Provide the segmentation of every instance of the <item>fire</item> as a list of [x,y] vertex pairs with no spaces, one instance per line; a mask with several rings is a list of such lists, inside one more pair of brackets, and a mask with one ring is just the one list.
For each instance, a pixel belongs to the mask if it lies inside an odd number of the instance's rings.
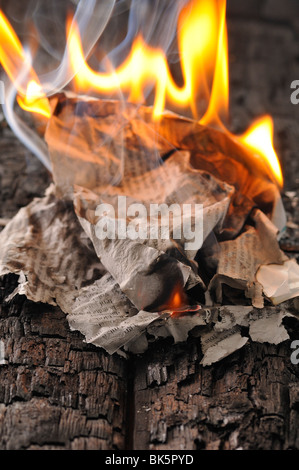
[[174,290],[171,296],[167,306],[165,308],[171,312],[171,317],[181,317],[186,315],[195,314],[199,312],[201,308],[199,304],[191,306],[190,307],[189,302],[181,286],[177,286]]
[[[33,69],[30,64],[30,60],[26,55],[22,46],[19,40],[4,14],[0,10],[0,61],[4,69],[11,80],[15,85],[19,93],[25,96],[23,97],[19,96],[18,101],[19,105],[26,110],[31,112],[38,113],[48,118],[51,116],[50,106],[48,100],[43,93],[37,77]],[[25,76],[30,78],[27,81],[27,88],[23,84]]]
[[228,44],[226,22],[226,7],[225,2],[221,2],[220,22],[218,39],[216,60],[213,83],[212,90],[207,111],[200,120],[201,125],[215,125],[220,128],[224,129],[222,122],[221,117],[227,120],[228,116],[229,100],[229,82],[228,59]]
[[[85,59],[78,27],[74,21],[67,23],[67,45],[69,65],[73,71],[73,86],[78,93],[89,93],[103,95],[125,95],[130,102],[139,103],[146,102],[147,91],[154,86],[153,120],[158,122],[166,108],[171,105],[184,111],[190,108],[194,117],[200,124],[217,127],[247,147],[254,154],[266,161],[279,186],[283,186],[283,179],[279,161],[273,146],[273,123],[269,115],[255,122],[242,136],[232,136],[225,126],[228,117],[229,97],[228,48],[226,21],[226,0],[190,0],[179,15],[177,31],[183,84],[178,86],[171,73],[164,50],[147,45],[140,34],[135,38],[130,54],[117,69],[100,72],[93,70]],[[20,42],[4,14],[0,10],[0,61],[9,77],[15,85],[19,94],[17,101],[23,109],[50,118],[51,112],[49,102],[30,63]]]
[[283,178],[280,164],[276,153],[273,146],[273,137],[274,131],[272,118],[270,116],[266,116],[259,119],[251,125],[249,129],[241,136],[238,137],[238,140],[252,150],[253,153],[262,158],[263,158],[270,167],[276,180],[281,187],[283,186]]
[[[164,111],[166,102],[169,101],[182,108],[190,107],[196,116],[197,110],[195,100],[199,90],[208,98],[207,81],[214,67],[213,59],[217,51],[217,32],[219,24],[217,1],[205,0],[190,2],[181,12],[178,24],[179,37],[178,38],[184,84],[182,87],[177,86],[170,72],[164,52],[159,49],[155,49],[146,45],[142,37],[138,35],[134,42],[130,55],[120,67],[110,73],[101,73],[93,71],[88,65],[84,58],[79,32],[76,26],[69,27],[68,42],[68,47],[70,62],[75,75],[75,83],[77,90],[84,91],[94,90],[104,94],[121,91],[129,94],[128,100],[137,103],[144,102],[144,90],[150,85],[155,85],[155,96],[153,108],[153,118],[158,121]],[[219,2],[225,7],[225,1],[223,0]],[[198,73],[201,68],[202,74]]]
[[182,302],[180,293],[177,290],[174,295],[172,301],[172,307],[175,309],[180,307]]
[[26,93],[24,97],[18,95],[17,99],[19,106],[23,109],[30,112],[37,113],[47,118],[51,117],[50,107],[47,99],[46,99],[41,86],[34,80],[30,80],[28,83]]

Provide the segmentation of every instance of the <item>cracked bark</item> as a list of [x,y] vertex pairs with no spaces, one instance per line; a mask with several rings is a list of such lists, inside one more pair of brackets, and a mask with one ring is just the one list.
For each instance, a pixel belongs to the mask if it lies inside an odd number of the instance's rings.
[[[167,340],[153,344],[145,354],[126,361],[117,355],[110,356],[100,349],[85,343],[81,334],[70,331],[64,315],[59,309],[32,303],[20,296],[7,305],[3,300],[15,287],[15,276],[7,276],[0,284],[0,340],[4,342],[6,364],[0,365],[0,449],[240,449],[299,449],[299,366],[291,364],[291,340],[298,340],[298,321],[289,318],[286,324],[292,339],[278,346],[251,343],[215,365],[205,368],[199,364],[202,356],[198,341],[192,338],[184,344],[174,345]],[[298,138],[299,107],[290,104],[290,83],[299,76],[297,51],[298,25],[295,1],[280,2],[275,0],[238,2],[228,0],[229,22],[231,101],[231,129],[244,130],[254,116],[269,112],[274,118],[276,147],[282,160],[286,184],[283,198],[288,217],[294,224],[299,224],[298,185],[299,181]],[[35,196],[41,195],[49,182],[48,172],[17,142],[2,120],[0,132],[0,219],[11,218],[18,208],[26,204]],[[298,229],[289,226],[284,246],[288,253],[298,259]],[[290,308],[298,308],[298,304],[290,303]]]
[[201,352],[196,341],[189,341],[186,345],[171,346],[166,343],[154,347],[146,353],[145,357],[139,358],[135,361],[135,425],[134,436],[135,448],[140,449],[146,448],[163,450],[170,449],[199,449],[214,450],[243,449],[298,449],[298,390],[298,367],[290,363],[290,341],[278,346],[266,344],[251,343],[229,357],[210,367],[204,368],[199,365]]
[[8,304],[3,303],[3,298],[16,284],[16,276],[7,276],[1,284],[1,307],[0,336],[5,345],[5,357],[7,364],[0,366],[0,449],[70,449],[75,450],[124,448],[126,429],[125,425],[127,374],[127,362],[119,357],[111,357],[100,350],[83,342],[82,336],[76,332],[71,332],[64,314],[60,310],[48,306],[29,302],[21,295]]

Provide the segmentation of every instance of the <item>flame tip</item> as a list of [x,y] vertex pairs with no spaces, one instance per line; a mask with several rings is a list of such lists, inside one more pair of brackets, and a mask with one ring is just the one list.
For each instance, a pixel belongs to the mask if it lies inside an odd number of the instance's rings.
[[279,159],[275,151],[273,142],[274,130],[274,122],[272,117],[268,114],[266,114],[255,119],[244,134],[238,136],[238,140],[250,150],[257,154],[266,163],[280,188],[282,188],[284,183],[283,178],[282,171]]
[[[0,10],[0,61],[5,71],[18,90],[19,96],[18,103],[23,109],[37,113],[47,117],[51,116],[50,106],[48,100],[43,92],[37,76],[31,65],[28,54],[23,47],[16,34],[2,10]],[[25,77],[21,80],[21,75],[26,75],[27,79],[27,87],[23,84]],[[25,98],[20,98],[21,94]]]

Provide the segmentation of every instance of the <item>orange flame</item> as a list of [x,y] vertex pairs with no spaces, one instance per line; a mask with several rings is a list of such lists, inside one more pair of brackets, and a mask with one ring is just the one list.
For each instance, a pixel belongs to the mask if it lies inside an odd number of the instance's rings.
[[229,101],[229,82],[228,59],[228,44],[226,22],[226,6],[224,1],[221,4],[219,32],[217,50],[216,62],[214,74],[213,85],[208,108],[205,114],[199,122],[203,125],[216,125],[216,126],[224,129],[221,118],[227,119],[228,115]]
[[174,295],[172,301],[172,308],[174,308],[175,309],[180,307],[182,302],[181,296],[179,291],[176,291]]
[[[0,11],[0,62],[9,77],[16,87],[19,93],[24,95],[24,97],[19,96],[18,101],[19,105],[26,110],[31,112],[38,113],[48,118],[52,115],[51,114],[49,103],[42,90],[37,77],[33,70],[20,42],[13,29],[2,11]],[[23,86],[20,76],[25,72],[28,77],[29,76],[27,87]]]
[[[129,102],[144,102],[144,89],[149,85],[155,85],[155,99],[153,109],[153,117],[156,121],[161,117],[167,100],[181,107],[190,106],[196,116],[197,113],[195,99],[198,89],[204,87],[206,79],[205,75],[213,69],[213,58],[217,50],[218,9],[216,0],[193,0],[181,12],[178,25],[179,35],[179,46],[184,84],[181,88],[177,86],[170,72],[164,52],[159,49],[152,48],[145,44],[142,37],[138,36],[134,41],[130,55],[118,69],[111,73],[101,73],[93,71],[85,61],[78,29],[74,23],[69,29],[69,36],[68,48],[71,65],[75,73],[75,83],[78,90],[85,91],[92,89],[102,93],[110,93],[118,90],[129,93]],[[204,81],[200,76],[199,68],[203,70]],[[225,0],[219,2],[225,6]]]
[[[228,119],[229,89],[228,56],[228,47],[226,21],[226,0],[190,0],[179,15],[178,26],[178,43],[183,81],[182,87],[177,85],[170,71],[164,52],[158,48],[153,48],[146,44],[141,35],[137,36],[132,46],[131,52],[125,61],[115,70],[104,72],[94,71],[85,60],[78,27],[74,21],[67,24],[68,38],[67,42],[69,63],[74,73],[74,86],[78,92],[99,93],[104,95],[121,92],[126,94],[129,101],[142,104],[145,100],[145,92],[149,86],[154,86],[155,92],[153,107],[153,120],[158,122],[168,103],[184,110],[190,108],[195,118],[203,125],[216,126],[244,145],[254,154],[266,161],[279,186],[283,186],[283,179],[279,161],[273,146],[273,122],[269,116],[262,118],[252,125],[244,135],[232,136],[223,123]],[[49,102],[43,91],[18,38],[2,12],[0,10],[0,61],[8,75],[19,91],[18,103],[25,110],[37,113],[49,118],[51,114]],[[20,83],[20,72],[26,69],[28,78],[25,86]],[[199,103],[207,103],[204,114],[199,112]]]
[[273,138],[274,130],[273,121],[271,117],[267,115],[255,121],[243,135],[238,136],[238,140],[245,145],[255,154],[266,162],[270,168],[276,180],[281,187],[283,186],[283,177],[279,160],[273,146]]
[[192,314],[196,314],[200,311],[201,307],[200,305],[189,305],[189,301],[182,287],[183,286],[176,286],[173,291],[168,302],[164,307],[165,310],[169,310],[171,313],[171,317],[179,317]]

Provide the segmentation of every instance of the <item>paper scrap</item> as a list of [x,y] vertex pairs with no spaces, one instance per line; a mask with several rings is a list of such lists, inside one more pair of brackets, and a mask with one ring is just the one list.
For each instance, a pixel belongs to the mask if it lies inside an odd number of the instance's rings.
[[291,259],[286,261],[281,265],[273,264],[261,265],[256,276],[257,280],[262,286],[264,294],[271,300],[274,305],[277,305],[286,300],[299,296],[299,267],[295,260]]
[[138,336],[144,331],[149,324],[159,317],[159,313],[153,313],[142,311],[138,311],[134,305],[129,301],[116,282],[110,274],[106,274],[100,279],[96,281],[90,286],[82,288],[75,301],[67,318],[71,328],[75,330],[79,330],[85,337],[87,342],[97,345],[105,349],[108,353],[112,354]]
[[272,310],[265,309],[262,316],[260,312],[253,312],[250,321],[249,335],[253,341],[262,342],[260,343],[266,342],[272,344],[278,344],[290,338],[287,332],[282,323],[283,318],[288,315],[284,311],[276,312],[270,311]]
[[82,229],[71,205],[57,199],[53,193],[53,185],[48,190],[44,198],[37,198],[29,205],[21,209],[16,215],[6,226],[0,234],[0,276],[10,273],[20,274],[20,284],[16,292],[25,295],[32,301],[58,305],[66,312],[74,299],[78,290],[83,286],[91,283],[106,272],[94,251],[89,240]]
[[214,363],[219,361],[224,358],[241,348],[247,343],[248,339],[247,337],[241,336],[240,329],[237,327],[232,328],[234,329],[221,332],[212,332],[202,335],[201,341],[204,354],[204,356],[200,363],[204,366],[208,366]]
[[217,300],[220,304],[222,301],[222,285],[226,284],[233,288],[238,289],[245,290],[247,297],[251,298],[255,307],[262,307],[261,297],[262,299],[261,290],[258,285],[259,281],[256,277],[258,269],[263,265],[269,263],[281,264],[288,260],[286,256],[280,248],[276,237],[277,233],[277,229],[274,225],[260,210],[256,210],[252,215],[252,219],[255,223],[257,227],[247,226],[244,230],[235,240],[230,240],[219,243],[220,251],[217,272],[210,284],[209,289],[215,291]]

